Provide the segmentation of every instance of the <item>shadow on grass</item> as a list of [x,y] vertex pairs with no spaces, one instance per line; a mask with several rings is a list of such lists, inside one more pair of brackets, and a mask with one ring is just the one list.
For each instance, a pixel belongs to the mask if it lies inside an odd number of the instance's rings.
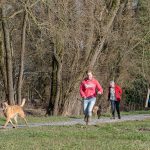
[[74,119],[83,119],[85,117],[81,116],[69,116],[69,118]]
[[148,132],[146,131],[150,132],[150,128],[139,128],[138,130],[144,132],[142,131]]

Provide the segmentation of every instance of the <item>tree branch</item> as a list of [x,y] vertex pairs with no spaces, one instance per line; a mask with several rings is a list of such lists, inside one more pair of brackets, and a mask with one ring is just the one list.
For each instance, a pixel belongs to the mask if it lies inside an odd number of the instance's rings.
[[[20,13],[24,12],[24,9],[22,9],[21,10],[14,12],[11,16],[7,17],[11,19],[13,18]],[[37,1],[30,5],[29,8],[31,8],[37,4],[37,3],[41,1],[39,0],[37,0]]]

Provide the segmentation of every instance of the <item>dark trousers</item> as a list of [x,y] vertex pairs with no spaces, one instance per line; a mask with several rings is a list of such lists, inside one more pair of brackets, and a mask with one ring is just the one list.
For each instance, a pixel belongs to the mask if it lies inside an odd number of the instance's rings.
[[120,103],[121,102],[117,101],[110,100],[111,104],[112,116],[113,117],[115,117],[115,109],[117,111],[118,117],[119,119],[120,117]]

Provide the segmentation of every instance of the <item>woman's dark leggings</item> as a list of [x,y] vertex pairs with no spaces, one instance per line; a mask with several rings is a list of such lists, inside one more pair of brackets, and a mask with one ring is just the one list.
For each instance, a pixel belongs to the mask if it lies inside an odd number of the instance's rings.
[[119,120],[120,118],[120,103],[121,102],[117,101],[110,100],[111,104],[112,116],[113,117],[115,117],[115,109],[116,109],[118,116]]

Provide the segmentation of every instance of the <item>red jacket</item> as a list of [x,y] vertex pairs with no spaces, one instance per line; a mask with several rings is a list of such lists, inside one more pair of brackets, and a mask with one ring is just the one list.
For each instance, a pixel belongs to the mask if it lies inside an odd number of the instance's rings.
[[93,78],[92,80],[89,80],[86,78],[81,82],[80,87],[80,94],[82,98],[86,98],[90,97],[88,98],[92,97],[96,97],[96,90],[97,90],[102,93],[103,93],[103,90],[101,86],[97,80]]
[[[121,87],[115,84],[115,96],[117,101],[120,101],[121,99],[122,91]],[[110,100],[110,88],[112,87],[109,87],[108,100]]]

